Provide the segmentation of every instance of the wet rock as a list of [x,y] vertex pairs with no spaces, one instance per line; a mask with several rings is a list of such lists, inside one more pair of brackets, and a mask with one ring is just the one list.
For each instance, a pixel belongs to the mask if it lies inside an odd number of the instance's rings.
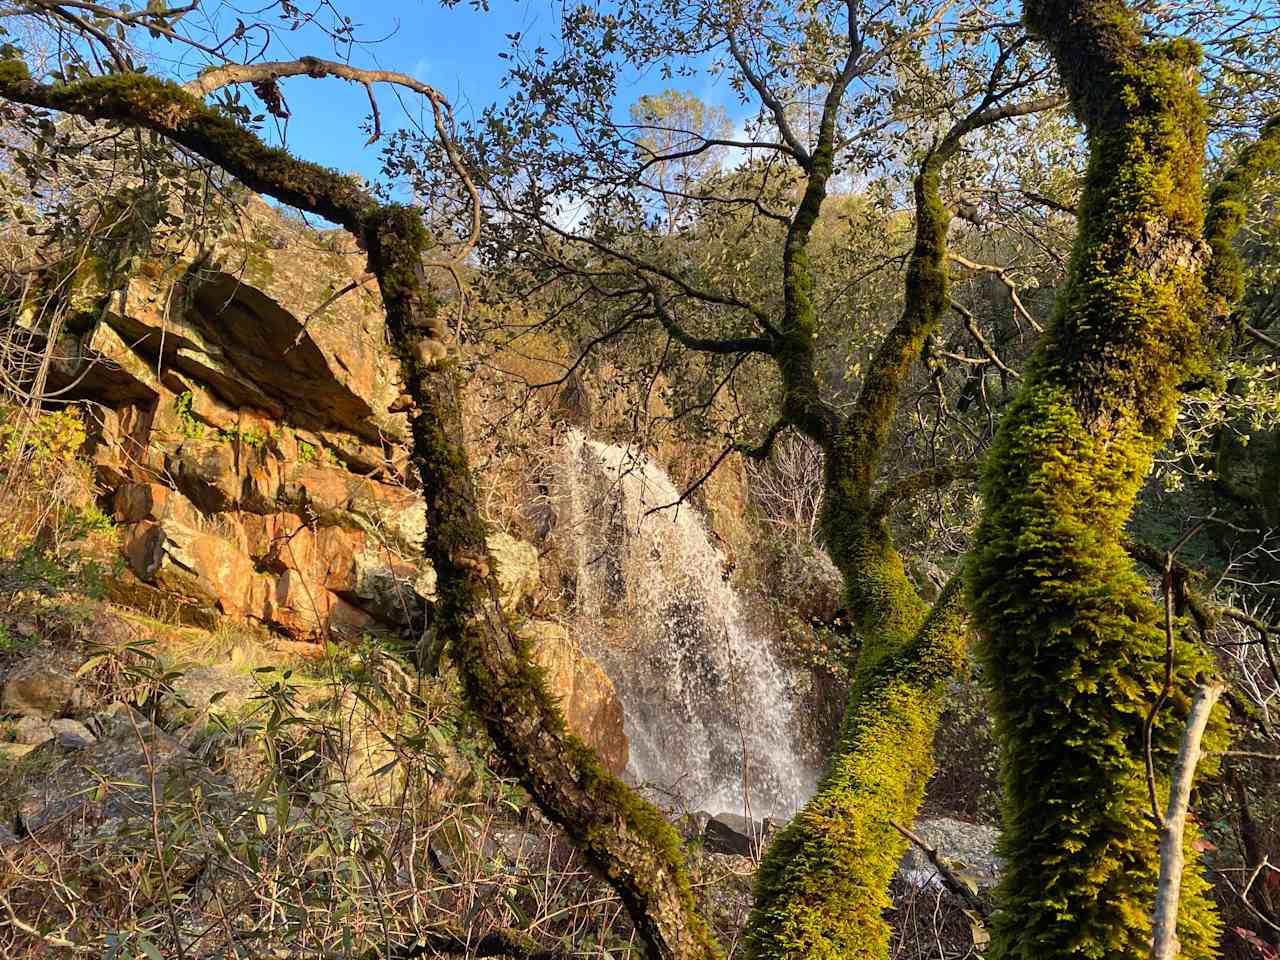
[[681,837],[686,841],[702,839],[708,822],[712,815],[705,811],[697,811],[684,814],[677,819],[674,824]]
[[706,852],[742,856],[752,856],[763,844],[767,844],[765,825],[742,816],[729,813],[720,813],[708,818],[703,834],[703,845]]
[[[999,876],[1000,862],[995,853],[999,832],[995,827],[970,823],[948,818],[918,820],[912,830],[933,847],[948,866],[963,877],[970,878],[981,891],[995,886]],[[913,843],[899,866],[899,877],[909,885],[917,887],[940,886],[940,881],[936,869],[923,852]]]

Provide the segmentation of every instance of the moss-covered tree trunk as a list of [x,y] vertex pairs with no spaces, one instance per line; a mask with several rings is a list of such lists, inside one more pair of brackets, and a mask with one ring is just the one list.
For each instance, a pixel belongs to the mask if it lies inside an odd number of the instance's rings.
[[[846,607],[862,643],[838,746],[813,798],[775,839],[761,865],[747,938],[752,957],[866,960],[888,956],[889,885],[906,843],[893,824],[913,822],[933,767],[933,741],[945,681],[957,673],[964,662],[965,628],[958,590],[950,585],[931,610],[912,587],[872,490],[905,377],[946,306],[946,234],[950,217],[939,197],[940,171],[970,127],[958,126],[924,161],[915,182],[916,240],[908,270],[904,315],[886,337],[871,364],[855,410],[849,416],[794,419],[823,446],[826,472],[822,532],[830,555],[844,577]],[[799,380],[783,365],[784,383],[802,400],[790,410],[811,412],[812,365],[802,366],[811,378]],[[800,298],[790,327],[811,343],[812,321],[807,295]],[[788,293],[807,294],[807,262],[789,260]]]
[[411,424],[411,458],[421,477],[427,512],[426,553],[438,575],[437,616],[462,676],[469,706],[483,721],[511,775],[516,776],[542,810],[574,839],[590,864],[615,887],[627,907],[649,957],[659,960],[702,960],[719,955],[713,939],[697,912],[684,869],[678,836],[661,814],[603,768],[594,753],[567,730],[523,642],[515,636],[497,607],[497,593],[463,438],[460,389],[454,364],[421,346],[440,332],[422,261],[428,239],[418,210],[377,202],[354,180],[272,148],[179,87],[142,74],[122,74],[49,87],[32,81],[20,61],[0,58],[0,98],[153,130],[205,157],[256,190],[343,225],[369,255],[369,263],[380,284],[392,347],[400,358],[408,391],[417,403]]
[[[1162,685],[1165,638],[1160,616],[1125,553],[1121,535],[1155,451],[1172,429],[1179,389],[1199,363],[1206,296],[1202,273],[1208,249],[1201,239],[1204,121],[1196,84],[1198,51],[1186,41],[1147,42],[1136,15],[1120,0],[1027,0],[1024,17],[1031,32],[1046,43],[1087,132],[1089,155],[1074,252],[1052,324],[1026,373],[1026,385],[1005,418],[983,475],[984,511],[970,568],[973,604],[1002,747],[1006,804],[1002,853],[1006,864],[992,952],[998,959],[1135,958],[1147,956],[1158,867],[1158,837],[1151,819],[1143,749],[1143,722]],[[1200,658],[1179,642],[1171,702],[1155,719],[1153,768],[1168,773]],[[1192,865],[1184,882],[1179,932],[1183,957],[1213,955],[1218,924],[1204,896],[1206,884]]]

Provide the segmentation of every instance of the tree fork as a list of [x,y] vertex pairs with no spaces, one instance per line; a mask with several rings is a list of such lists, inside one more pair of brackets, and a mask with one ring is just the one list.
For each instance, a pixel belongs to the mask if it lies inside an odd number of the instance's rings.
[[421,476],[427,511],[426,557],[434,564],[438,579],[437,615],[461,673],[469,707],[483,720],[504,764],[550,819],[564,828],[588,861],[619,893],[651,958],[658,960],[703,960],[719,956],[718,946],[697,912],[685,871],[679,837],[660,812],[602,767],[595,753],[567,730],[524,641],[514,635],[497,605],[497,591],[463,439],[460,387],[452,362],[423,363],[416,348],[424,330],[434,329],[436,306],[424,276],[423,253],[429,239],[419,213],[406,207],[378,203],[354,180],[271,147],[175,84],[138,74],[117,74],[70,84],[43,85],[32,80],[20,59],[0,59],[0,97],[29,105],[153,130],[216,164],[255,190],[338,223],[350,232],[366,252],[381,288],[389,336],[418,409],[411,421],[412,459]]
[[[944,683],[964,666],[965,630],[958,589],[952,583],[931,611],[909,581],[884,519],[892,503],[871,498],[876,469],[903,380],[946,304],[946,237],[950,216],[939,198],[940,169],[956,152],[968,127],[958,125],[923,161],[915,181],[916,241],[908,268],[905,310],[874,357],[853,415],[833,425],[819,437],[826,455],[823,536],[844,581],[847,609],[863,641],[840,738],[815,796],[770,846],[756,881],[756,902],[746,934],[751,956],[762,958],[852,958],[858,960],[888,956],[889,928],[884,918],[890,881],[907,843],[893,822],[913,822],[932,768],[932,744]],[[822,192],[810,189],[796,219],[805,232],[815,216]],[[813,322],[807,295],[792,307],[802,321]],[[780,364],[788,391],[808,386]],[[804,258],[793,258],[788,247],[788,266],[793,270],[808,270]],[[806,273],[796,288],[807,291]],[[787,329],[806,329],[794,321]]]

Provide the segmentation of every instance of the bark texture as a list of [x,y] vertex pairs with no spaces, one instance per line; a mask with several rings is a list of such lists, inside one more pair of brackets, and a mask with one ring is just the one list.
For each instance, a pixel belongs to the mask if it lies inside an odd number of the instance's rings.
[[[1051,52],[1088,136],[1089,160],[1070,272],[1050,328],[1026,373],[1026,385],[1002,424],[983,478],[984,512],[969,570],[974,612],[1003,750],[1006,803],[1002,852],[1007,864],[992,944],[996,959],[1136,958],[1148,955],[1158,867],[1158,840],[1146,796],[1142,736],[1144,714],[1161,693],[1165,640],[1160,616],[1125,552],[1122,534],[1155,451],[1172,429],[1180,385],[1202,367],[1207,245],[1201,240],[1204,121],[1196,84],[1199,52],[1185,41],[1147,42],[1137,15],[1120,0],[1027,0],[1027,27]],[[1192,647],[1176,640],[1171,696],[1152,730],[1155,770],[1170,770],[1202,658]],[[1213,956],[1219,931],[1202,876],[1192,867],[1184,878],[1178,934],[1186,958]]]

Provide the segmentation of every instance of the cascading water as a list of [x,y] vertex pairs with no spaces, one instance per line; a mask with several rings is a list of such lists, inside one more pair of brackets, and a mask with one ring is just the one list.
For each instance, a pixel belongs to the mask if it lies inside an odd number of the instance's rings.
[[757,816],[790,816],[812,793],[815,779],[796,759],[792,748],[794,724],[787,672],[771,655],[766,638],[745,621],[740,598],[727,581],[724,558],[689,504],[649,512],[678,502],[680,493],[659,467],[631,448],[592,441],[573,429],[565,441],[559,508],[561,536],[567,539],[576,570],[574,608],[583,645],[612,678],[623,704],[631,758],[628,773],[635,781],[692,810],[741,811]]

